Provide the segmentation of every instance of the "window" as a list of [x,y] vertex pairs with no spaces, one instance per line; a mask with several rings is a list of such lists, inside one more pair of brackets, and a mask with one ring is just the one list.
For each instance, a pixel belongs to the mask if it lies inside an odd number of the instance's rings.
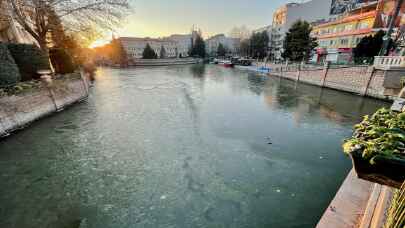
[[341,39],[340,42],[341,45],[348,45],[349,41],[347,38],[343,38],[345,39]]
[[358,30],[359,29],[365,29],[369,27],[368,23],[365,21],[361,22],[357,25]]

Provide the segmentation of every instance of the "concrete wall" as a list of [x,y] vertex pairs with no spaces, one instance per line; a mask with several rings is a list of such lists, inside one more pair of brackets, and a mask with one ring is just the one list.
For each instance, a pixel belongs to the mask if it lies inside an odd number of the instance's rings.
[[192,58],[182,58],[178,59],[138,59],[129,64],[131,66],[160,66],[179,65],[195,64],[203,62],[202,61],[202,59]]
[[65,107],[81,100],[88,96],[88,83],[85,77],[79,76],[81,75],[77,73],[61,79],[54,80],[53,86],[49,87],[43,85],[39,88],[35,88],[29,91],[16,95],[6,96],[0,97],[0,137],[5,136],[18,129],[23,127],[32,122],[38,119],[61,110]]
[[365,96],[368,96],[381,99],[393,99],[390,97],[386,96],[386,88],[384,88],[384,83],[386,71],[376,69],[372,67],[362,66],[349,67],[309,66],[301,66],[296,65],[292,66],[282,66],[272,66],[273,70],[271,74],[277,76],[318,86],[330,88],[353,93]]

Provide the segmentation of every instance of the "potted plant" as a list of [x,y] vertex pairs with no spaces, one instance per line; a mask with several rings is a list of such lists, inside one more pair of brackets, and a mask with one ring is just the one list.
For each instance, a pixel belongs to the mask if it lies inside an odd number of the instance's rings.
[[356,172],[359,178],[400,189],[401,184],[405,181],[405,113],[398,113],[384,108],[379,110],[370,117],[366,115],[360,124],[355,125],[355,131],[352,138],[345,141],[343,145],[344,152],[350,155]]

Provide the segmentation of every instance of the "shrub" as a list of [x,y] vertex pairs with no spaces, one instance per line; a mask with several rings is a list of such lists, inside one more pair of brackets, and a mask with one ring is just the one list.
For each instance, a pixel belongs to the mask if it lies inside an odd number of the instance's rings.
[[0,87],[13,85],[19,82],[21,78],[18,68],[7,47],[4,43],[0,43]]
[[147,44],[146,47],[145,46],[142,56],[143,54],[143,59],[157,59],[158,56],[157,55],[154,50],[153,50],[149,44]]
[[16,63],[19,69],[21,76],[22,81],[26,81],[39,78],[39,75],[37,73],[38,70],[50,69],[48,56],[36,46],[31,44],[8,44],[8,48]]
[[374,164],[374,158],[377,156],[383,156],[389,158],[405,159],[405,113],[399,113],[383,108],[378,111],[370,117],[366,115],[360,124],[355,125],[355,131],[352,138],[345,141],[343,146],[344,152],[348,154],[360,149],[363,151],[362,155],[364,159],[369,160],[371,164]]
[[70,55],[63,49],[51,49],[49,53],[49,54],[51,61],[56,73],[63,74],[73,73],[75,70],[75,66]]

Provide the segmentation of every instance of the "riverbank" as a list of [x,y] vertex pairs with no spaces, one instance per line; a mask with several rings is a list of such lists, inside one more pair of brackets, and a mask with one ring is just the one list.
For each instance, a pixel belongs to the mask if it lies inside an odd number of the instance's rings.
[[256,64],[255,66],[245,67],[244,69],[261,73],[266,73],[269,75],[288,79],[296,82],[300,82],[304,83],[351,93],[362,96],[366,96],[379,99],[388,100],[393,100],[401,89],[400,80],[401,75],[405,72],[403,69],[389,69],[377,68],[373,66],[332,66],[327,64],[323,66],[315,65],[304,65],[294,64],[296,65],[267,64],[264,71],[260,64]]
[[42,82],[40,86],[17,94],[0,96],[0,137],[4,137],[15,131],[24,127],[34,121],[46,116],[60,111],[72,104],[87,98],[88,94],[89,84],[83,73],[77,73],[69,74],[57,77],[53,82],[51,86],[47,86]]
[[202,59],[190,58],[177,58],[173,59],[138,59],[129,64],[129,66],[146,66],[144,67],[153,66],[163,66],[180,65],[184,65],[201,63],[202,61]]

